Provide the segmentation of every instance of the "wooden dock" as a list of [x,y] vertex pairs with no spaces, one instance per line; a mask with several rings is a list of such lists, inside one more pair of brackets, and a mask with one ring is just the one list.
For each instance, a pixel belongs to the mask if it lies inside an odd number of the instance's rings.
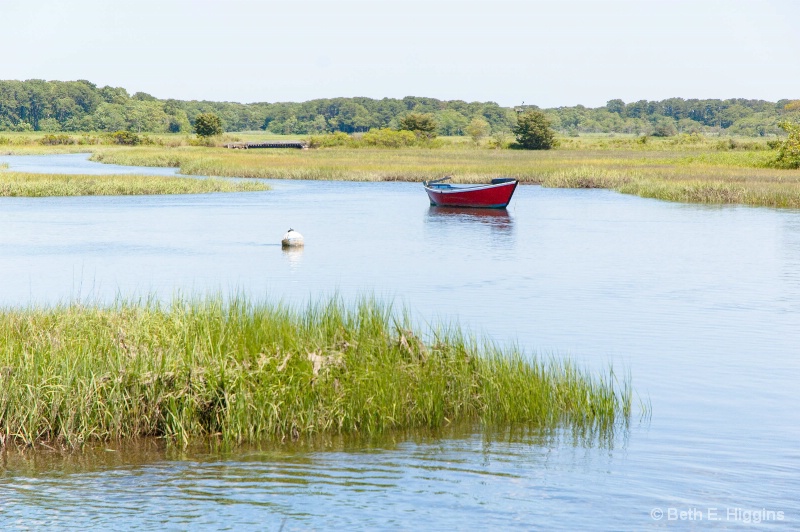
[[274,148],[307,149],[308,147],[303,141],[264,141],[262,142],[238,142],[225,144],[225,147],[231,149],[246,149],[269,148]]

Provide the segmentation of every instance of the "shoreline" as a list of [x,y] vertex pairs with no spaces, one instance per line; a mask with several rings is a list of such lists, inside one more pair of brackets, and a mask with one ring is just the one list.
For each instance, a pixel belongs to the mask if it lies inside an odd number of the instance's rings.
[[638,149],[626,139],[622,147],[614,145],[613,138],[589,142],[580,149],[560,149],[546,151],[494,150],[454,145],[440,149],[412,148],[326,148],[311,150],[240,150],[187,146],[168,147],[156,145],[132,147],[112,146],[31,146],[12,150],[15,154],[90,153],[91,161],[121,165],[178,168],[183,175],[238,178],[291,179],[368,182],[373,181],[397,181],[418,182],[452,174],[454,183],[478,183],[497,177],[514,177],[522,183],[554,188],[601,188],[638,196],[676,202],[800,209],[800,170],[768,168],[775,151],[764,149],[716,149],[709,143],[680,145],[668,140],[659,140],[657,145]]

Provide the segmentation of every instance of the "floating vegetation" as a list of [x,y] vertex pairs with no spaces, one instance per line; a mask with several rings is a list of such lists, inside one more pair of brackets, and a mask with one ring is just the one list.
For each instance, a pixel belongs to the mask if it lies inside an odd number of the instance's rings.
[[604,376],[593,376],[568,361],[531,359],[522,353],[469,339],[458,329],[432,329],[424,335],[410,325],[408,317],[398,317],[389,306],[368,299],[349,306],[335,298],[299,309],[235,299],[210,298],[199,300],[177,299],[167,306],[154,302],[122,302],[109,306],[75,305],[0,311],[0,441],[3,445],[76,447],[88,442],[157,436],[182,445],[208,436],[230,444],[264,441],[291,441],[323,434],[378,434],[388,430],[442,427],[465,422],[478,422],[488,426],[562,427],[598,433],[629,423],[632,397],[630,378],[617,379],[612,370]]

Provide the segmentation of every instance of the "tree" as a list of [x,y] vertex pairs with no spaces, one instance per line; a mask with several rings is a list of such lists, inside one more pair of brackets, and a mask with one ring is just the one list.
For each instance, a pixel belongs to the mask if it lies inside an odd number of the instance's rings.
[[788,133],[787,139],[780,144],[778,156],[775,161],[775,165],[782,168],[800,168],[800,124],[793,123],[788,121],[781,121],[778,125]]
[[292,115],[283,123],[282,134],[286,135],[290,135],[296,133],[297,133],[298,121],[296,116]]
[[475,116],[465,129],[468,135],[472,138],[476,145],[479,143],[482,138],[489,134],[491,129],[489,123],[485,120]]
[[[387,98],[376,100],[364,97],[320,99],[297,103],[257,103],[245,104],[229,102],[162,100],[143,92],[130,94],[123,88],[106,86],[100,87],[87,81],[0,80],[0,130],[37,130],[90,131],[98,129],[113,131],[124,129],[140,132],[192,132],[194,117],[202,113],[212,113],[218,116],[225,131],[247,131],[259,128],[281,133],[288,131],[298,134],[326,131],[363,132],[379,128],[403,129],[414,132],[419,139],[433,137],[432,120],[439,135],[467,135],[466,128],[472,118],[477,117],[488,121],[492,132],[511,130],[517,123],[517,112],[493,102],[471,102],[409,96],[401,99]],[[765,136],[781,132],[777,124],[780,120],[800,121],[800,100],[781,99],[776,102],[738,98],[722,100],[669,98],[661,101],[640,101],[627,104],[620,99],[609,100],[603,107],[589,108],[584,106],[562,107],[543,110],[553,130],[567,134],[607,132],[672,135],[676,126],[678,132],[696,131],[705,133],[725,131],[742,135]],[[530,110],[534,106],[525,106],[521,111]]]
[[308,128],[310,132],[321,133],[327,131],[329,127],[327,121],[323,115],[317,114],[311,122]]
[[549,121],[544,113],[538,110],[528,110],[520,115],[517,121],[517,125],[514,129],[514,133],[519,144],[525,149],[541,150],[550,149],[557,145],[554,133],[550,127]]
[[46,81],[40,80],[27,80],[26,83],[28,94],[27,116],[29,123],[33,126],[34,130],[39,130],[39,121],[47,117],[49,105],[48,97],[50,92],[50,86]]
[[620,99],[612,99],[607,102],[606,107],[608,112],[617,114],[620,116],[624,115],[625,109],[625,102]]
[[173,108],[172,111],[167,113],[168,120],[167,129],[170,133],[186,132],[191,130],[191,126],[185,111],[181,109],[177,109]]
[[117,88],[106,86],[99,90],[101,98],[108,103],[119,104],[123,104],[127,102],[130,98],[127,92],[124,88]]
[[150,101],[131,99],[124,106],[124,110],[127,123],[127,129],[131,131],[135,131],[139,133],[147,131],[154,132],[163,132],[167,130],[170,121],[168,116],[163,110],[162,104],[154,100]]
[[331,117],[330,121],[337,130],[349,133],[366,131],[370,128],[371,120],[368,110],[362,105],[353,101],[348,101],[344,99],[336,99],[341,101],[336,103],[330,111]]
[[467,118],[457,111],[450,109],[446,109],[439,112],[435,115],[438,126],[438,134],[448,136],[463,135],[468,123]]
[[196,134],[202,137],[209,137],[222,134],[223,130],[221,120],[216,114],[208,112],[209,113],[202,113],[196,116],[194,130]]
[[136,92],[132,97],[132,99],[142,101],[153,101],[157,100],[155,97],[147,93],[143,92]]
[[419,136],[424,136],[431,139],[436,137],[437,124],[433,115],[428,113],[411,112],[399,120],[399,129],[413,132]]
[[786,104],[783,108],[786,111],[795,111],[800,110],[800,100],[793,100]]
[[652,136],[657,137],[667,137],[676,135],[677,131],[674,120],[667,118],[660,118],[654,125],[652,133]]
[[101,103],[94,115],[94,125],[98,129],[112,132],[125,129],[126,125],[125,114],[125,110],[123,106],[119,104]]

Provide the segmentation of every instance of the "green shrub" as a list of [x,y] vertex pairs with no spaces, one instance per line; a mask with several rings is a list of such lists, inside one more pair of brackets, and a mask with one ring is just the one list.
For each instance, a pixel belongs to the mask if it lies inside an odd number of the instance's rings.
[[124,131],[120,130],[110,134],[110,140],[114,143],[122,145],[138,145],[142,143],[142,138],[135,133],[128,131]]
[[770,150],[771,149],[778,149],[782,146],[783,142],[781,140],[777,139],[770,139],[766,143]]
[[47,134],[39,140],[39,143],[43,145],[66,145],[75,144],[76,142],[73,138],[68,135],[64,134],[54,135],[56,134]]
[[793,123],[788,121],[783,121],[778,124],[782,129],[788,133],[787,139],[780,144],[778,155],[774,162],[775,167],[793,169],[800,168],[800,124]]
[[13,126],[12,130],[16,132],[33,132],[34,128],[31,124],[25,121],[20,121]]
[[424,137],[430,139],[435,138],[438,127],[435,117],[429,113],[425,113],[411,112],[399,120],[399,129],[413,132],[419,137]]
[[467,125],[466,130],[467,134],[472,138],[473,142],[477,145],[479,144],[481,139],[486,136],[491,132],[491,126],[486,120],[480,117],[476,117]]
[[704,139],[702,135],[701,135],[696,132],[692,132],[691,134],[683,133],[672,139],[671,141],[673,145],[690,145],[702,143]]
[[677,130],[675,126],[674,121],[669,119],[663,119],[656,124],[653,129],[652,136],[657,137],[669,137],[673,136],[677,134]]
[[103,144],[107,141],[100,136],[85,134],[78,139],[77,144],[82,145],[96,145]]
[[487,143],[487,147],[490,149],[509,149],[512,142],[508,134],[502,131],[499,131],[492,135],[492,136]]
[[191,138],[187,140],[188,145],[192,146],[213,147],[217,146],[217,142],[211,137],[199,137],[197,138]]
[[313,135],[308,138],[308,143],[309,147],[314,148],[328,147],[349,146],[353,146],[354,139],[347,134],[342,132],[338,132],[331,134]]
[[535,109],[531,109],[523,113],[519,116],[517,125],[514,129],[515,136],[520,147],[524,149],[539,150],[547,150],[557,146],[558,142],[555,138],[555,134],[551,128],[549,120],[543,112]]
[[199,137],[208,137],[221,135],[223,131],[222,123],[219,117],[213,113],[201,113],[195,118],[194,131]]
[[717,141],[713,146],[714,150],[727,151],[731,150],[748,151],[758,151],[768,149],[768,145],[757,141],[737,140],[738,139],[729,138],[729,139]]
[[361,141],[364,145],[369,146],[393,148],[412,146],[417,143],[417,137],[413,132],[405,130],[396,131],[386,128],[381,129],[373,129],[363,134]]

